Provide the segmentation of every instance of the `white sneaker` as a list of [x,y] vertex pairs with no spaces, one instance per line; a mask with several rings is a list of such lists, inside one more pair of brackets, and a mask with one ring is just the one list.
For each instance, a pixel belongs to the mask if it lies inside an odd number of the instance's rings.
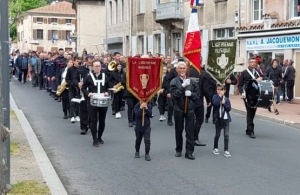
[[71,123],[75,123],[75,118],[73,116],[71,119]]
[[162,115],[162,119],[163,121],[167,119]]
[[224,154],[225,157],[231,157],[231,153],[230,155],[229,151],[225,151]]
[[216,147],[213,151],[213,154],[219,154],[219,151]]
[[80,118],[81,117],[77,116],[75,117],[75,121],[80,122]]
[[117,119],[121,118],[121,115],[119,111],[117,114],[116,112],[115,118]]
[[161,122],[165,119],[163,119],[163,115],[161,115],[159,119],[160,123]]

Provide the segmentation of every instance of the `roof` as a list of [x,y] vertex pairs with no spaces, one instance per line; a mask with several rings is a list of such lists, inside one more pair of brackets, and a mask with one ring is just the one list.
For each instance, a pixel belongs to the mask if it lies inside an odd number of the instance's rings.
[[74,9],[72,9],[72,3],[67,2],[65,1],[61,1],[63,2],[58,2],[54,4],[30,10],[29,10],[25,13],[36,13],[49,14],[53,14],[70,15],[75,15],[76,13]]

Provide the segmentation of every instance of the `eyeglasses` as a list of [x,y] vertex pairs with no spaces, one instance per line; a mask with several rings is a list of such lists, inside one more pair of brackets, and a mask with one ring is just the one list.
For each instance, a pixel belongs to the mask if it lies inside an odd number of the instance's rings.
[[219,91],[224,91],[224,89],[216,89]]

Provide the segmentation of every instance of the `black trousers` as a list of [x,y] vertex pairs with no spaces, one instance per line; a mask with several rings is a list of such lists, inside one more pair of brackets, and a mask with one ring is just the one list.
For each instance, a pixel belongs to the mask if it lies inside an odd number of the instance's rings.
[[246,102],[244,102],[246,108],[247,114],[247,129],[249,132],[250,133],[254,133],[254,119],[256,112],[257,108],[251,108],[247,106]]
[[294,95],[294,80],[287,80],[286,83],[286,91],[287,97],[286,97],[289,101],[293,99]]
[[112,106],[112,110],[114,110],[117,114],[120,110],[122,105],[123,91],[121,91],[117,93],[114,93]]
[[172,122],[172,119],[174,110],[174,106],[173,99],[172,98],[168,98],[167,96],[168,110],[168,122]]
[[176,145],[176,149],[175,147],[176,152],[182,152],[183,146],[183,139],[182,134],[184,129],[185,129],[186,135],[186,153],[188,154],[192,154],[194,151],[194,113],[188,113],[186,114],[182,112],[176,111],[174,111],[175,131]]
[[78,103],[72,102],[71,99],[75,98],[79,98],[79,94],[78,92],[73,90],[69,90],[69,94],[70,108],[70,116],[72,117],[79,116],[79,108]]
[[195,115],[194,130],[194,140],[198,140],[200,138],[198,137],[199,135],[202,124],[204,120],[204,105],[200,105],[202,106],[195,107]]
[[161,94],[160,94],[158,98],[158,107],[160,115],[164,115],[165,113],[165,109],[167,101],[167,99],[165,95]]
[[43,73],[41,72],[38,76],[39,82],[38,80],[39,87],[40,89],[44,89],[45,88],[44,83],[45,83]]
[[70,104],[69,97],[68,93],[69,93],[67,89],[66,90],[65,89],[61,95],[62,103],[62,105],[63,111],[66,116],[70,110]]
[[19,76],[18,74],[19,78],[18,80],[21,82],[22,82],[22,76],[23,78],[23,83],[26,83],[28,71],[28,69],[21,69],[23,70],[19,70]]
[[83,100],[85,101],[81,101],[79,105],[80,111],[79,109],[80,122],[80,126],[81,130],[88,130],[89,123],[89,119],[88,106],[87,100]]
[[31,74],[31,78],[32,84],[33,86],[37,86],[38,84],[38,76],[35,70],[35,67],[32,67]]
[[[97,141],[97,139],[102,139],[102,137],[105,127],[105,123],[106,115],[108,108],[109,107],[99,107],[91,106],[89,102],[88,103],[88,107],[90,119],[91,119],[90,126],[91,131],[92,135],[94,141]],[[98,129],[97,126],[97,122],[98,124]]]
[[128,118],[128,122],[131,123],[134,121],[135,121],[135,115],[133,111],[134,107],[138,102],[138,100],[134,97],[127,97],[127,108],[128,106],[127,112]]
[[217,148],[218,150],[218,143],[222,128],[223,130],[224,128],[224,151],[228,151],[229,139],[229,120],[227,119],[219,119],[219,118],[215,120],[215,129],[216,131],[214,139],[214,149]]
[[135,130],[136,139],[135,144],[136,153],[137,152],[139,152],[141,143],[143,138],[144,138],[145,148],[145,153],[148,154],[149,154],[151,142],[150,137],[151,133],[151,129],[150,127],[144,132],[140,132],[139,130]]

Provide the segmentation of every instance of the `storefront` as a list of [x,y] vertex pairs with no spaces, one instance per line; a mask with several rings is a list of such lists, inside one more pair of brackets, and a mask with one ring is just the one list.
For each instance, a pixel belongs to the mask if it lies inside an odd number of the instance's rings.
[[[272,59],[277,58],[282,63],[286,59],[291,59],[294,61],[294,65],[296,72],[300,73],[300,34],[290,34],[298,31],[283,30],[285,31],[258,32],[252,32],[242,33],[238,35],[240,46],[240,57],[247,59],[252,56],[253,51],[257,51],[261,59],[262,66],[266,66],[270,65]],[[296,76],[295,83],[294,95],[296,99],[300,99],[300,75]],[[244,61],[247,62],[247,60]]]

